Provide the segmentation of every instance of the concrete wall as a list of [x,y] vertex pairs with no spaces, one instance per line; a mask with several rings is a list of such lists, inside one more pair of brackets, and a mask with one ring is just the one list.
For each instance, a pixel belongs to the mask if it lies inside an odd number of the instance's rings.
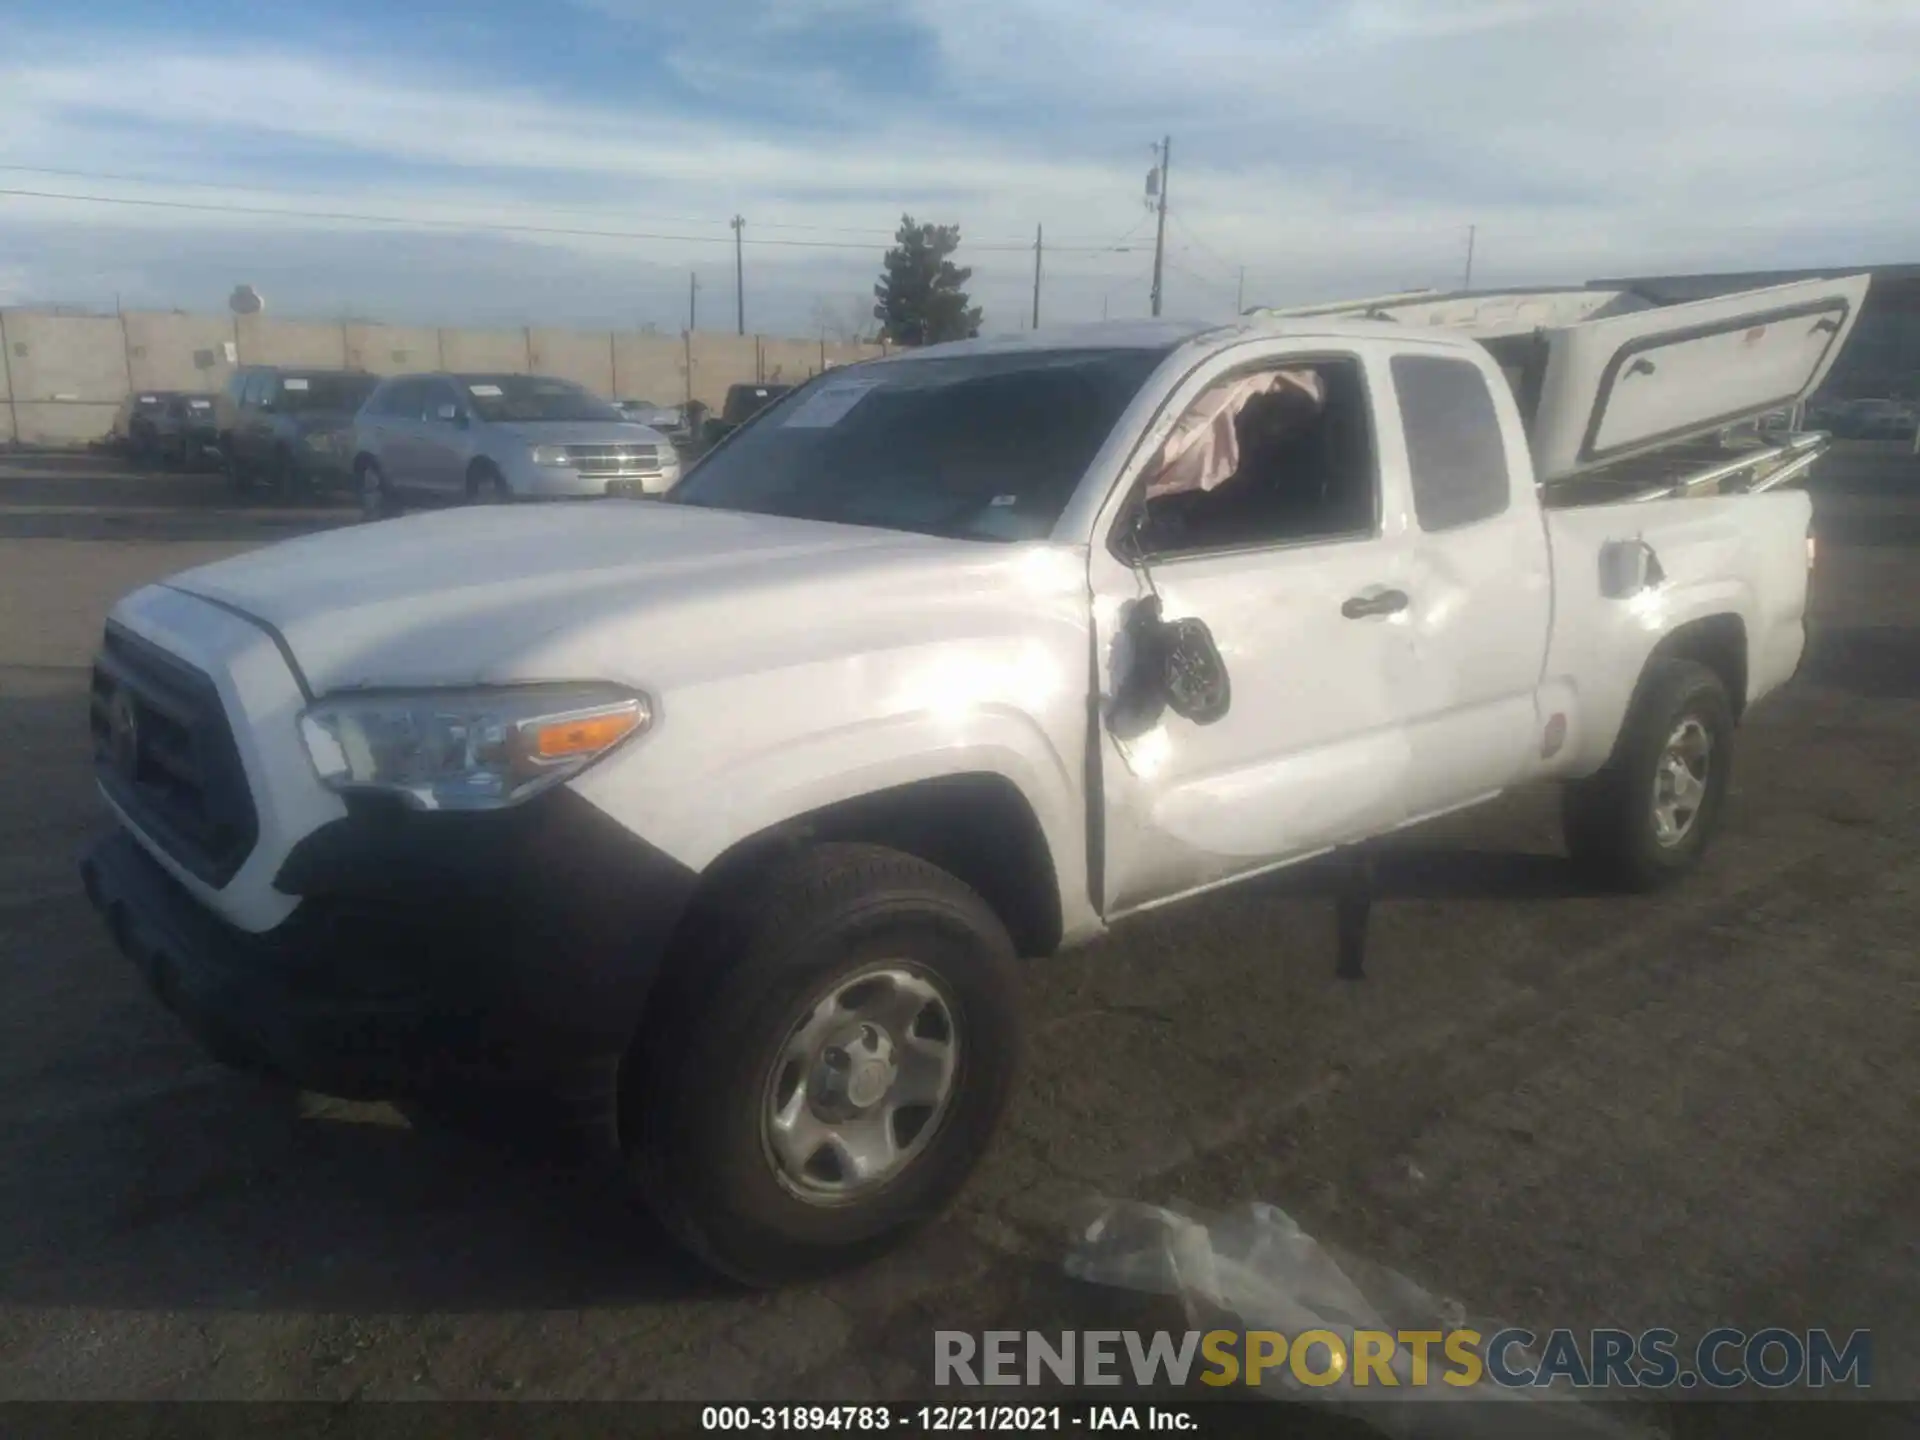
[[4,324],[10,380],[9,411],[18,440],[41,443],[69,443],[102,435],[110,428],[117,406],[129,391],[127,350],[119,320],[112,317],[64,316],[15,311],[7,313]]
[[0,311],[0,444],[8,444],[15,439],[14,411],[10,381],[11,359],[11,345],[5,334],[5,313]]
[[534,328],[530,333],[531,369],[533,373],[570,380],[604,397],[613,397],[613,338],[610,334]]
[[643,400],[661,404],[681,404],[688,398],[686,360],[689,347],[686,337],[643,334],[616,334],[614,338],[614,398]]
[[447,329],[440,332],[445,369],[462,373],[528,373],[531,335],[527,330],[491,331]]
[[346,365],[347,345],[346,325],[338,323],[291,321],[260,315],[238,317],[235,324],[239,362],[244,365],[267,364],[341,368]]
[[123,317],[130,374],[134,389],[219,390],[233,370],[234,325],[230,318],[155,312],[129,312]]
[[382,375],[435,371],[441,368],[439,331],[429,328],[414,328],[350,322],[345,326],[347,366]]
[[728,385],[758,380],[758,337],[705,333],[692,336],[692,397],[716,411],[722,406]]
[[792,384],[818,373],[823,367],[822,344],[816,340],[785,340],[768,338],[761,341],[760,379],[775,383]]
[[[603,395],[675,404],[691,397],[717,409],[730,385],[763,381],[794,383],[820,371],[821,342],[698,332],[690,336],[606,331],[433,329],[362,322],[306,322],[264,316],[191,315],[175,312],[129,312],[121,316],[73,316],[23,310],[0,311],[6,366],[0,370],[0,443],[58,444],[87,442],[107,435],[117,407],[131,390],[217,390],[238,363],[352,367],[379,374],[437,370],[547,373],[571,379]],[[880,353],[878,346],[827,344],[825,360],[844,365]]]

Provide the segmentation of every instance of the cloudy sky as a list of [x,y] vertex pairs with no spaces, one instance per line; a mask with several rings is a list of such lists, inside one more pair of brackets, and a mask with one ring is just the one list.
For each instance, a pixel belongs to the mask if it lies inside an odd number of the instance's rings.
[[880,256],[901,214],[959,224],[991,330],[1024,325],[1031,297],[1033,228],[1047,231],[1043,319],[1145,313],[1153,230],[1141,197],[1154,138],[1173,135],[1166,305],[1171,313],[1230,314],[1244,267],[1246,303],[1294,302],[1460,282],[1470,226],[1477,227],[1475,283],[1502,286],[1613,274],[1920,260],[1920,0],[718,0],[668,9],[637,0],[325,0],[315,5],[9,0],[0,27],[0,191],[0,302],[215,308],[244,280],[278,313],[457,323],[684,326],[690,273],[698,272],[701,328],[730,327],[735,303],[730,215],[744,215],[747,326],[770,334],[844,328],[867,311]]

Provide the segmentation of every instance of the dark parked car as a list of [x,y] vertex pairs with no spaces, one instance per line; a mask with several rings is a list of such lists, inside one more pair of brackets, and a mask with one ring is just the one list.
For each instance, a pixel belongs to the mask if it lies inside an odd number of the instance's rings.
[[236,371],[216,403],[218,443],[234,486],[245,493],[264,483],[273,494],[282,496],[344,486],[351,482],[351,428],[354,415],[379,382],[377,377],[363,372],[313,367],[248,366]]
[[1835,426],[1835,433],[1848,438],[1890,440],[1906,440],[1914,437],[1916,420],[1914,406],[1891,399],[1863,399],[1852,402]]
[[181,392],[165,395],[158,412],[145,422],[150,438],[151,451],[164,463],[185,466],[211,461],[217,463],[220,457],[215,424],[214,395],[206,392]]
[[164,390],[142,390],[129,395],[118,409],[108,440],[135,460],[183,463],[201,458],[213,441],[213,395],[205,393]]
[[737,384],[729,387],[720,416],[706,420],[703,436],[705,443],[712,446],[759,411],[789,393],[795,387],[785,384]]

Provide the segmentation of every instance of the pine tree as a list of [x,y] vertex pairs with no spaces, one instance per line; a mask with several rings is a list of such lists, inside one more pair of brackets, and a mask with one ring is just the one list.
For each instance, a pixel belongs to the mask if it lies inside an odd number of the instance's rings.
[[881,338],[901,346],[915,346],[977,336],[983,311],[970,305],[964,286],[971,277],[971,268],[954,266],[950,258],[960,245],[960,227],[916,223],[911,216],[904,216],[896,235],[897,244],[885,255],[882,279],[875,287],[874,318],[881,323]]

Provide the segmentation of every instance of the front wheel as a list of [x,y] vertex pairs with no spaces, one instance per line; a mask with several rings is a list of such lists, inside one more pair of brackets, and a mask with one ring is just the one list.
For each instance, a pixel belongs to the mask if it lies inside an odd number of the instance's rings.
[[290,450],[282,446],[274,452],[269,475],[269,488],[274,498],[283,503],[304,498],[309,490],[309,480]]
[[395,517],[402,513],[402,506],[378,463],[371,459],[363,459],[357,468],[356,485],[360,501],[361,517],[364,521],[371,522]]
[[1734,721],[1726,686],[1714,672],[1691,660],[1661,659],[1651,663],[1626,718],[1612,757],[1598,774],[1569,784],[1564,791],[1563,826],[1572,859],[1595,879],[1613,888],[1647,891],[1673,881],[1699,863],[1717,830],[1731,773]]
[[480,462],[473,466],[468,475],[467,496],[469,503],[486,504],[509,504],[514,498],[511,488],[499,470],[490,463]]
[[624,1122],[631,1170],[650,1204],[687,1247],[721,1272],[750,1285],[772,1285],[838,1270],[878,1255],[948,1206],[989,1144],[1015,1075],[1019,1030],[1014,950],[1001,922],[977,894],[951,875],[912,856],[872,846],[828,843],[777,863],[716,905],[693,953],[664,978],[629,1064]]
[[255,488],[253,477],[236,453],[231,443],[222,443],[220,447],[221,466],[233,491],[238,495],[249,496]]

